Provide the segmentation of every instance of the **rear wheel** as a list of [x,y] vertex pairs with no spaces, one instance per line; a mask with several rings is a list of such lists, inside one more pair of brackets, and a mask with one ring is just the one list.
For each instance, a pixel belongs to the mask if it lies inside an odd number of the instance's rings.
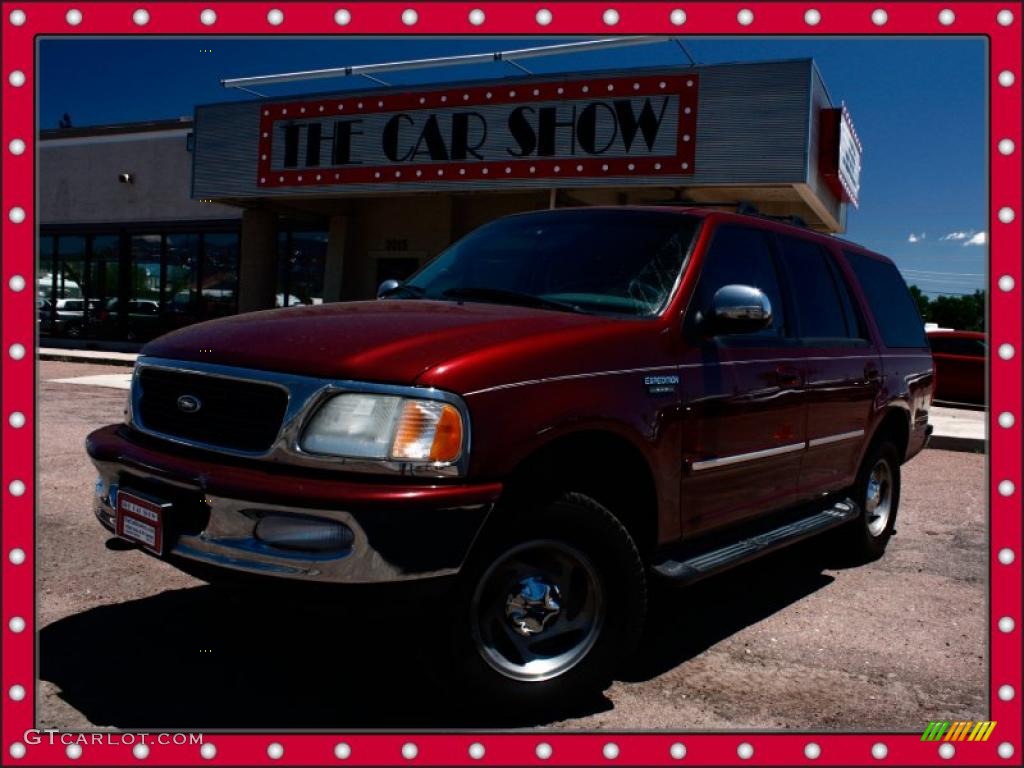
[[458,675],[470,687],[515,706],[552,707],[607,686],[617,660],[633,649],[641,633],[646,606],[645,574],[635,543],[620,522],[604,506],[581,494],[568,494],[512,517],[487,535],[462,573],[458,602],[461,618],[454,623],[457,634],[453,647]]
[[861,466],[852,494],[853,498],[860,506],[862,513],[857,519],[843,529],[841,541],[844,553],[853,559],[864,562],[874,560],[882,556],[893,533],[900,497],[900,467],[899,454],[895,446],[887,440],[881,440],[869,449]]

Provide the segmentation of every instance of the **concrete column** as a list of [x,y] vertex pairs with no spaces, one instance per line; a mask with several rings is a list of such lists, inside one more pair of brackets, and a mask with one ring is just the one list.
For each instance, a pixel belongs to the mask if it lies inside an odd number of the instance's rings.
[[240,313],[272,308],[275,304],[277,256],[277,215],[270,211],[247,208],[243,213],[241,229],[241,243],[239,305]]
[[344,215],[332,215],[329,221],[328,241],[325,266],[323,295],[325,302],[336,302],[342,300],[342,286],[345,263],[346,240],[348,233],[348,217]]

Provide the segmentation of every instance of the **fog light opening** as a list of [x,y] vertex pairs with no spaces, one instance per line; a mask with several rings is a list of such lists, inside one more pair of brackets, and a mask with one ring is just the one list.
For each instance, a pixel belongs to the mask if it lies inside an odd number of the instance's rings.
[[324,519],[291,515],[265,514],[260,519],[255,530],[255,538],[268,545],[282,549],[312,552],[332,552],[350,549],[354,540],[354,534],[350,528],[341,523]]

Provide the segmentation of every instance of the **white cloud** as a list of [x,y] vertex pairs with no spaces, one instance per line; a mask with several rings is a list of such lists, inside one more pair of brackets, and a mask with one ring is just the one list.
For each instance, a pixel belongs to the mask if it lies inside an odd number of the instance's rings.
[[975,233],[974,229],[969,231],[956,231],[946,234],[939,239],[943,241],[951,240],[958,241],[970,239]]
[[987,236],[985,230],[974,234],[962,244],[965,246],[982,246],[987,244]]
[[926,238],[926,233],[923,232],[918,234],[911,232],[908,237],[908,243],[916,243]]

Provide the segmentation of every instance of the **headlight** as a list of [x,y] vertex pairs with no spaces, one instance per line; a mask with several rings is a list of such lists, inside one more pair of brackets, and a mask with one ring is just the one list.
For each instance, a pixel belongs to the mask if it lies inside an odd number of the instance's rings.
[[463,443],[463,423],[459,411],[451,404],[433,400],[411,399],[398,396],[345,393],[333,397],[325,402],[315,414],[303,433],[300,446],[304,451],[354,458],[441,463],[452,463],[460,457]]

